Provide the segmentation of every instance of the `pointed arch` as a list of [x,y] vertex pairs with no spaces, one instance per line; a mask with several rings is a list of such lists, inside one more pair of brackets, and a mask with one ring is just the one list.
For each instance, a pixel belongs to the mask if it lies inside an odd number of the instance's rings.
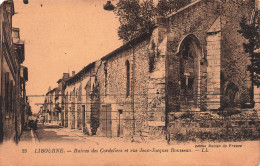
[[178,49],[178,53],[180,61],[180,66],[179,70],[180,74],[180,84],[181,100],[183,101],[183,105],[197,108],[199,107],[200,95],[200,62],[203,57],[203,55],[199,40],[198,39],[195,35],[191,34],[185,37],[180,43]]

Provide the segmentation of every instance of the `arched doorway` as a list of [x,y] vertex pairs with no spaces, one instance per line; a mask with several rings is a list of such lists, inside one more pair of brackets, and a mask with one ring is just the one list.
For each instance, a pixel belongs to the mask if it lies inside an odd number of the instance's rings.
[[179,49],[180,67],[180,99],[181,109],[189,110],[190,109],[199,108],[200,94],[200,62],[202,54],[202,50],[200,46],[199,41],[194,35],[187,35],[183,40],[180,45]]

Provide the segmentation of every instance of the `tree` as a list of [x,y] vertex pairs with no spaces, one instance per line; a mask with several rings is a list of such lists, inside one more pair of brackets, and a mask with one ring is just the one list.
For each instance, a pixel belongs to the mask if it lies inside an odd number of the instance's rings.
[[144,33],[150,32],[151,30],[155,25],[155,18],[158,16],[165,16],[169,14],[174,11],[175,11],[184,6],[185,6],[191,2],[191,0],[159,0],[158,4],[156,7],[153,1],[154,0],[143,0],[141,3],[140,0],[120,0],[117,4],[114,12],[119,18],[120,25],[118,29],[118,33],[119,39],[121,39],[125,41],[128,41]]
[[117,6],[115,12],[116,15],[119,16],[120,27],[118,29],[118,33],[119,39],[123,39],[124,41],[128,41],[143,33],[147,32],[155,25],[154,20],[155,13],[153,12],[156,10],[153,10],[154,6],[152,0],[148,0],[141,3],[140,2],[139,0],[120,0],[117,4]]
[[248,24],[246,18],[243,18],[240,23],[240,25],[241,29],[237,32],[241,33],[244,38],[248,40],[247,41],[246,43],[243,43],[244,51],[249,54],[251,63],[250,64],[248,67],[248,69],[250,72],[251,77],[254,84],[258,87],[260,86],[260,36],[259,17],[259,11],[256,11],[251,19],[251,22],[249,23]]
[[193,1],[191,0],[159,0],[157,7],[157,15],[162,16],[166,16],[189,4]]

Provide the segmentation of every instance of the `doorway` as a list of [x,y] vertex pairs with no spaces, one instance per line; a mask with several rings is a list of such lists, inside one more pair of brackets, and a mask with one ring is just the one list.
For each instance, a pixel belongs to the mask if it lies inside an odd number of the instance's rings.
[[111,128],[112,124],[111,113],[111,105],[109,104],[105,105],[102,105],[101,108],[101,129],[102,135],[108,137],[112,137],[112,132]]
[[85,130],[85,105],[82,105],[82,129],[84,133]]
[[123,110],[119,109],[118,112],[118,120],[117,133],[117,137],[119,137],[123,136]]

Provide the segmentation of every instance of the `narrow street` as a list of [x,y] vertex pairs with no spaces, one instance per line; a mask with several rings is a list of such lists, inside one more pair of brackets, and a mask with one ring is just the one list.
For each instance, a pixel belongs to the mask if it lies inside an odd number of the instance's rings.
[[44,124],[44,126],[41,122],[38,126],[37,130],[25,130],[22,135],[20,140],[21,144],[23,142],[86,142],[86,136],[84,136],[81,132],[77,130],[73,130],[59,127],[58,125],[50,124]]
[[[103,145],[108,145],[108,142],[112,144],[117,144],[117,145],[121,144],[123,145],[127,142],[129,143],[129,140],[127,141],[125,139],[116,137],[115,138],[111,138],[96,136],[92,136],[84,135],[81,130],[64,128],[54,124],[45,124],[39,123],[38,126],[37,130],[32,130],[28,129],[24,131],[20,139],[20,143],[18,144],[29,143],[77,143],[81,144],[82,143],[86,145],[98,145],[96,146]],[[166,141],[163,142],[166,144]]]

